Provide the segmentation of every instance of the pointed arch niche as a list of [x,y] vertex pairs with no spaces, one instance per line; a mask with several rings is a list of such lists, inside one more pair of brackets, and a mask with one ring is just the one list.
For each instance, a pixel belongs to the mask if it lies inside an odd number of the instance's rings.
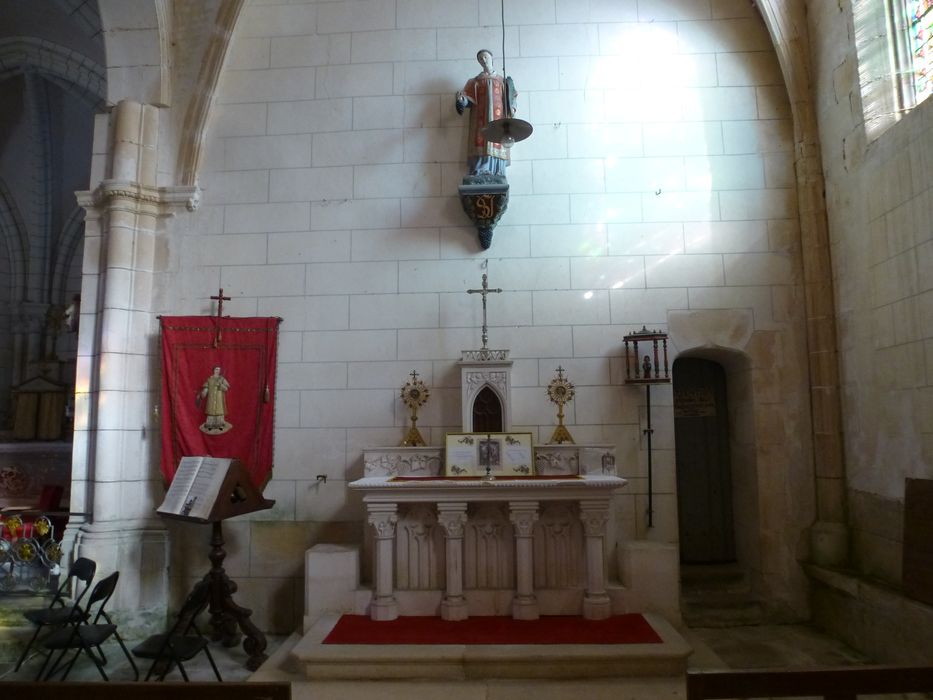
[[[512,361],[508,359],[508,351],[487,351],[486,355],[477,355],[472,351],[464,351],[460,362],[461,378],[462,428],[464,432],[507,432],[511,430],[511,379]],[[503,353],[491,357],[487,357],[491,353]]]

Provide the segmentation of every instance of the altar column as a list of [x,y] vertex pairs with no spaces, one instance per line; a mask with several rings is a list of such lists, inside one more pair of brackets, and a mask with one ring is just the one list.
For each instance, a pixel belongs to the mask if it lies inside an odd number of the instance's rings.
[[380,504],[371,502],[368,506],[368,521],[373,526],[375,535],[375,588],[370,615],[371,619],[378,621],[386,621],[398,619],[398,605],[393,591],[394,571],[394,551],[397,516],[397,503]]
[[515,561],[516,591],[512,607],[512,615],[514,619],[525,620],[534,620],[539,618],[538,605],[534,590],[533,543],[534,524],[538,518],[538,501],[509,501],[510,519],[514,527],[515,543]]
[[437,503],[438,521],[445,533],[446,545],[446,591],[441,606],[441,617],[446,620],[464,620],[468,618],[467,602],[463,594],[463,541],[465,525],[467,521],[467,502],[455,502],[453,503]]
[[586,588],[584,593],[583,610],[583,618],[597,620],[611,617],[611,602],[606,589],[606,575],[604,559],[604,543],[609,514],[609,500],[599,500],[597,501],[581,501],[580,506],[580,517],[583,524],[585,539],[586,577]]

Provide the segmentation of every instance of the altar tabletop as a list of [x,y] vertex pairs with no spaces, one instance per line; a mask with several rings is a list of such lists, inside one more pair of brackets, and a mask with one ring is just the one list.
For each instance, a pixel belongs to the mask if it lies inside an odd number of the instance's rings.
[[593,499],[606,499],[614,491],[626,485],[626,480],[618,476],[602,475],[549,475],[527,477],[503,476],[487,482],[483,477],[463,477],[447,476],[425,477],[365,477],[350,483],[348,488],[364,492],[364,502],[424,502],[455,501],[564,500],[583,501]]

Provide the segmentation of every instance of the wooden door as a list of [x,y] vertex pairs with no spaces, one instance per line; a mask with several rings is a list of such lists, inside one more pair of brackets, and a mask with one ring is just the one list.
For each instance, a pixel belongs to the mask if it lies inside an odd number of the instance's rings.
[[731,476],[730,443],[725,372],[719,364],[706,360],[689,358],[676,360],[673,366],[676,467],[678,498],[680,550],[682,563],[720,563],[735,561]]

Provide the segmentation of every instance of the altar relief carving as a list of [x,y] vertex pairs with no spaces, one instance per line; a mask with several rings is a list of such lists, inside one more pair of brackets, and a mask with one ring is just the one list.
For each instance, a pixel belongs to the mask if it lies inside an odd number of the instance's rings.
[[479,504],[472,510],[467,524],[464,543],[465,555],[465,588],[470,589],[511,589],[514,585],[514,574],[513,570],[514,552],[512,529],[501,504]]
[[412,448],[401,447],[372,450],[364,450],[363,458],[364,476],[437,476],[443,473],[443,461],[440,448]]
[[466,376],[467,383],[470,389],[471,395],[475,395],[484,385],[488,384],[497,389],[500,395],[504,394],[507,386],[507,376],[505,372],[499,371],[483,371],[479,372],[468,372]]
[[[576,572],[586,572],[581,611],[587,619],[604,619],[611,614],[605,571],[605,537],[611,494],[627,482],[619,477],[598,475],[552,479],[527,478],[503,480],[402,479],[370,477],[351,482],[350,489],[361,491],[375,531],[375,594],[369,611],[374,620],[395,619],[399,613],[393,588],[395,549],[389,535],[399,521],[400,536],[407,541],[398,553],[417,551],[417,565],[398,562],[398,572],[414,572],[419,584],[431,580],[429,573],[441,550],[434,536],[443,529],[446,545],[441,615],[446,619],[464,619],[469,615],[465,593],[468,589],[512,590],[512,616],[517,619],[537,619],[539,614],[536,584],[565,589],[578,588],[578,577],[563,578],[560,570],[569,565]],[[401,520],[398,516],[399,504],[409,504]]]
[[537,526],[534,552],[535,588],[567,588],[578,587],[582,584],[583,558],[579,543],[582,539],[582,530],[578,514],[569,504],[553,504],[543,508]]
[[426,590],[440,588],[444,561],[443,553],[443,535],[440,531],[434,507],[422,504],[405,509],[397,524],[396,550],[396,578],[398,587],[403,589]]

